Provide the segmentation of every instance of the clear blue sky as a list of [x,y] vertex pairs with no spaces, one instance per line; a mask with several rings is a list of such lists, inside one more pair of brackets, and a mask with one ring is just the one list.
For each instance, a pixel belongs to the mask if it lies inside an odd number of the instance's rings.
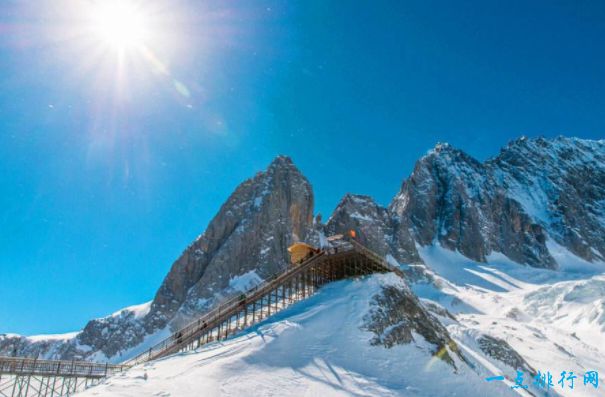
[[0,14],[0,332],[53,333],[80,329],[88,319],[151,299],[175,257],[200,233],[238,183],[265,167],[276,154],[289,154],[315,187],[316,209],[327,216],[346,192],[368,194],[387,205],[418,158],[439,141],[447,141],[482,160],[496,154],[500,147],[514,137],[563,134],[589,138],[605,137],[605,3],[601,1],[350,1],[330,0],[280,1],[150,0],[154,37],[145,40],[150,53],[128,50],[120,67],[116,50],[80,32],[84,0],[34,1],[2,1]]

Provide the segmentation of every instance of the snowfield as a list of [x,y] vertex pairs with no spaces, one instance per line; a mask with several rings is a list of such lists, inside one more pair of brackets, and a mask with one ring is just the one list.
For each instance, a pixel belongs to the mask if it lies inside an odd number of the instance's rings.
[[382,285],[401,282],[394,274],[388,274],[337,282],[323,287],[318,294],[289,308],[241,335],[200,349],[136,367],[80,394],[86,396],[311,396],[431,396],[458,395],[507,396],[516,394],[503,382],[485,382],[484,377],[503,372],[511,376],[513,371],[497,363],[492,364],[476,350],[468,357],[475,367],[474,369],[455,357],[457,369],[432,356],[430,345],[417,335],[413,344],[396,346],[390,349],[380,346],[372,346],[369,342],[373,334],[361,329],[364,322],[363,317],[370,309],[371,298],[380,291]]
[[[499,253],[493,253],[486,263],[477,263],[458,253],[440,247],[438,243],[417,249],[426,265],[425,272],[431,280],[417,280],[411,287],[425,305],[445,326],[468,360],[468,365],[453,354],[456,369],[431,355],[432,346],[418,334],[410,345],[398,345],[390,349],[369,344],[374,334],[364,329],[364,316],[370,311],[372,299],[384,286],[402,283],[394,274],[387,274],[337,282],[325,286],[314,296],[289,308],[241,334],[225,341],[134,368],[80,394],[84,396],[320,396],[508,396],[517,395],[546,395],[544,391],[535,387],[530,373],[524,373],[524,384],[529,385],[528,391],[512,388],[516,373],[514,369],[481,349],[480,341],[485,335],[506,341],[533,370],[552,373],[554,386],[549,395],[582,396],[602,396],[603,384],[597,389],[583,385],[582,375],[591,369],[605,375],[605,264],[586,262],[550,240],[549,249],[560,265],[560,270],[554,271],[518,265]],[[116,362],[134,355],[169,335],[168,328],[147,336],[143,343],[110,359]],[[232,289],[241,290],[258,282],[256,273],[250,272],[229,281]],[[111,316],[142,316],[150,308],[148,303],[117,311]],[[577,377],[574,390],[557,385],[561,371],[573,371]],[[29,339],[72,339],[75,334],[29,337]],[[505,380],[488,382],[484,378],[505,375]],[[388,257],[389,262],[397,266],[395,259]],[[443,309],[454,315],[451,319]]]
[[[603,394],[603,385],[599,384],[598,390],[583,384],[583,373],[591,370],[598,371],[602,377],[605,371],[605,263],[588,263],[576,257],[560,246],[550,246],[561,266],[560,272],[521,266],[498,254],[492,254],[487,264],[474,262],[458,253],[434,245],[430,247],[419,247],[419,252],[441,288],[437,289],[428,284],[413,284],[413,290],[420,296],[437,302],[456,315],[458,323],[448,325],[448,330],[460,344],[471,343],[482,333],[505,340],[537,371],[551,372],[557,393],[568,396],[594,396]],[[577,377],[574,389],[562,388],[557,383],[562,371],[573,371]]]
[[[412,288],[425,304],[444,308],[455,315],[455,320],[432,312],[443,322],[469,362],[465,363],[452,354],[456,362],[456,369],[431,355],[432,346],[417,334],[412,344],[387,348],[369,344],[373,334],[363,329],[365,315],[369,312],[372,298],[385,285],[402,283],[394,274],[387,274],[337,282],[324,287],[314,296],[289,308],[264,322],[231,339],[134,368],[80,394],[86,396],[331,396],[493,396],[546,395],[545,391],[535,387],[530,373],[524,373],[524,384],[529,385],[528,391],[512,388],[516,373],[514,369],[481,351],[479,340],[484,334],[504,340],[535,370],[552,373],[554,385],[549,395],[594,396],[602,394],[603,385],[596,389],[582,382],[583,373],[592,369],[605,375],[605,265],[584,263],[561,247],[554,247],[563,270],[553,271],[522,266],[499,254],[492,254],[487,263],[476,263],[458,253],[444,249],[437,245],[418,248],[434,283],[418,281]],[[557,385],[561,371],[573,371],[577,376],[574,390]],[[504,375],[505,380],[486,382],[486,377]]]

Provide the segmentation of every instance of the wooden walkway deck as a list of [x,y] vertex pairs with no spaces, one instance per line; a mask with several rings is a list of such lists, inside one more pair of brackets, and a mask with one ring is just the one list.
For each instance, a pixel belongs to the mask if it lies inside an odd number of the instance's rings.
[[13,358],[0,358],[0,397],[57,396],[68,395],[101,379],[138,364],[162,358],[178,352],[194,349],[211,342],[227,338],[312,295],[324,284],[346,278],[366,275],[379,272],[393,272],[402,278],[406,277],[400,269],[391,265],[383,258],[356,241],[348,238],[345,244],[337,248],[322,251],[299,265],[290,266],[282,273],[243,294],[233,297],[176,332],[147,351],[119,365],[69,361],[55,361]]
[[350,277],[366,275],[379,272],[393,272],[404,279],[404,274],[400,269],[389,264],[385,259],[354,240],[349,239],[346,246],[321,252],[299,265],[292,266],[276,277],[250,290],[245,294],[234,297],[173,334],[147,351],[123,364],[134,365],[144,362],[161,358],[182,351],[190,350],[213,341],[224,339],[253,325],[297,302],[313,294],[323,285],[330,282]]
[[79,361],[69,361],[41,360],[28,358],[0,357],[0,397],[27,397],[31,396],[42,397],[49,397],[70,395],[97,383],[102,379],[117,373],[127,370],[129,367],[125,365],[117,365]]

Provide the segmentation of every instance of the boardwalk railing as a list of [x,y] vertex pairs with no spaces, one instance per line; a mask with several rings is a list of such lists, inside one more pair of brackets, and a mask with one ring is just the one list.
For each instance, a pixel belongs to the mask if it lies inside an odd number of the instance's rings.
[[[404,274],[399,268],[388,263],[384,258],[352,239],[347,239],[347,245],[322,251],[301,264],[291,266],[284,271],[243,294],[234,297],[224,302],[151,348],[124,363],[130,366],[160,358],[181,351],[192,349],[213,340],[223,339],[235,332],[243,329],[265,318],[263,308],[268,306],[268,313],[279,311],[294,302],[303,299],[316,291],[319,286],[327,282],[350,276],[368,274],[375,272],[393,272],[404,279]],[[260,310],[260,316],[254,316]],[[231,321],[236,324],[232,327]],[[239,323],[242,318],[243,324]]]
[[52,397],[69,396],[96,384],[104,378],[126,370],[128,366],[76,361],[66,361],[42,360],[26,358],[0,357],[0,397]]
[[118,372],[126,370],[129,366],[122,364],[116,365],[104,363],[97,363],[82,361],[67,361],[41,360],[28,358],[6,357],[0,357],[0,374],[21,375],[54,376],[86,377],[91,378],[103,378]]
[[274,286],[280,284],[283,280],[292,276],[298,274],[324,256],[326,252],[321,252],[298,266],[289,268],[282,273],[262,282],[258,285],[249,290],[244,294],[237,295],[222,303],[214,309],[206,313],[185,327],[174,333],[148,350],[129,360],[122,364],[131,366],[165,356],[165,352],[174,350],[174,348],[198,333],[200,329],[205,324],[207,329],[208,324],[215,323],[218,318],[222,318],[236,309],[244,302],[253,300],[255,296],[261,296],[272,290]]
[[323,285],[332,281],[379,272],[392,272],[405,279],[404,273],[396,266],[392,265],[382,257],[353,239],[346,239],[340,246],[321,251],[300,264],[290,266],[284,271],[269,278],[262,283],[244,293],[230,298],[143,353],[119,365],[106,364],[78,361],[59,361],[0,357],[0,397],[57,396],[70,395],[100,381],[102,379],[123,371],[134,365],[161,358],[182,351],[193,349],[209,342],[224,339],[260,321],[313,294]]
[[392,272],[403,279],[406,279],[405,273],[398,267],[389,263],[385,258],[381,256],[374,252],[355,240],[349,239],[348,241],[353,245],[354,249],[371,258],[385,268],[387,271]]

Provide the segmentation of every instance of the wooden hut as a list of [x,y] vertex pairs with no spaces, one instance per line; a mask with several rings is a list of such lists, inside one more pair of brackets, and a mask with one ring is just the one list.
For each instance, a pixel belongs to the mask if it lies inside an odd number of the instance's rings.
[[293,244],[287,249],[290,255],[292,264],[299,264],[303,262],[307,259],[316,254],[320,252],[320,250],[308,244],[302,242],[298,242]]

